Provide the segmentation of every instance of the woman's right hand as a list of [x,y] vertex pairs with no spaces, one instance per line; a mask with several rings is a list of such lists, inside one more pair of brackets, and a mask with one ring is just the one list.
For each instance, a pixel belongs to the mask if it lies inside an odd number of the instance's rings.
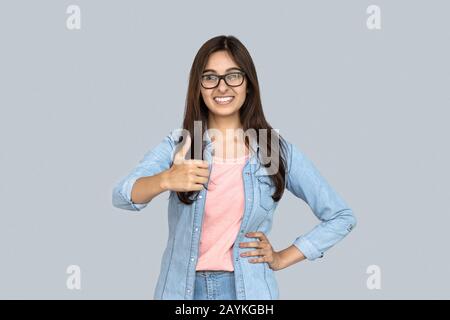
[[209,174],[209,169],[208,162],[204,160],[194,159],[185,160],[185,157],[190,148],[191,144],[190,136],[187,137],[186,141],[180,150],[175,154],[173,164],[169,169],[164,172],[161,184],[164,189],[179,192],[198,191],[203,189],[205,184],[208,182]]

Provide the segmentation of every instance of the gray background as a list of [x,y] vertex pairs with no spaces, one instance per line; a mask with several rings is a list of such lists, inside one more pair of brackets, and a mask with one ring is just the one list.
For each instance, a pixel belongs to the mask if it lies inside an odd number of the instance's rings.
[[[0,298],[121,299],[152,299],[167,235],[167,194],[160,195],[138,215],[111,206],[111,191],[114,185],[135,166],[145,153],[158,144],[169,131],[181,125],[189,70],[196,52],[205,41],[219,34],[235,35],[246,45],[255,62],[261,86],[264,110],[271,125],[310,157],[323,175],[353,209],[360,223],[355,230],[317,262],[302,262],[277,272],[281,299],[340,298],[344,299],[449,298],[450,264],[447,245],[449,241],[449,133],[449,6],[447,1],[162,1],[17,1],[2,0],[0,6],[0,162]],[[318,222],[305,203],[287,191],[277,210],[270,239],[277,251],[283,249]],[[71,31],[66,28],[66,7],[72,3],[81,6],[82,30]],[[382,30],[372,31],[366,28],[366,9],[371,3],[381,6]],[[66,289],[66,268],[74,263],[82,269],[81,291]],[[368,290],[366,268],[373,264],[380,266],[382,290]]]

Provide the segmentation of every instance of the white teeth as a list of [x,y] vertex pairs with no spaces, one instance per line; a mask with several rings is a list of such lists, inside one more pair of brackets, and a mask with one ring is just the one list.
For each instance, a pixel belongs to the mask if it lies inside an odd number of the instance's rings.
[[234,97],[229,96],[227,97],[215,97],[214,100],[219,103],[227,103],[231,101],[231,99],[232,101]]

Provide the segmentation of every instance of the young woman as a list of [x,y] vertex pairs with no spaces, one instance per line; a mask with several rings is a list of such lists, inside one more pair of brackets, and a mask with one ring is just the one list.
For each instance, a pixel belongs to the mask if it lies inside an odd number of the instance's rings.
[[[134,170],[117,184],[113,191],[113,206],[136,211],[142,210],[156,195],[169,190],[168,218],[169,232],[167,246],[163,254],[160,272],[154,295],[154,299],[255,299],[279,299],[279,291],[274,272],[305,259],[315,260],[349,233],[357,223],[351,209],[323,178],[310,160],[294,145],[285,140],[265,119],[261,103],[257,74],[250,54],[241,42],[233,36],[218,36],[207,41],[198,51],[191,69],[182,130],[173,130],[158,145],[148,152]],[[285,188],[308,204],[321,223],[309,232],[296,238],[292,245],[280,251],[275,251],[268,238],[275,210]],[[241,150],[237,156],[235,150]]]

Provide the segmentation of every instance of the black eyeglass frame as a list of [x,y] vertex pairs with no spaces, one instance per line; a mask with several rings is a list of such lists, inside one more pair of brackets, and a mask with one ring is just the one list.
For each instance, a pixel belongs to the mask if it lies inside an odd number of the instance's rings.
[[[238,87],[242,85],[245,79],[246,74],[242,71],[234,71],[236,72],[232,72],[222,75],[210,74],[202,75],[200,79],[200,83],[203,88],[208,89],[213,89],[219,86],[221,79],[224,79],[225,82],[228,86],[233,87]],[[231,74],[239,74],[243,75],[242,80],[242,82],[238,85],[231,85],[227,82],[226,77]],[[218,77],[218,81],[216,86],[212,87],[205,87],[202,82],[204,76],[214,76]]]

